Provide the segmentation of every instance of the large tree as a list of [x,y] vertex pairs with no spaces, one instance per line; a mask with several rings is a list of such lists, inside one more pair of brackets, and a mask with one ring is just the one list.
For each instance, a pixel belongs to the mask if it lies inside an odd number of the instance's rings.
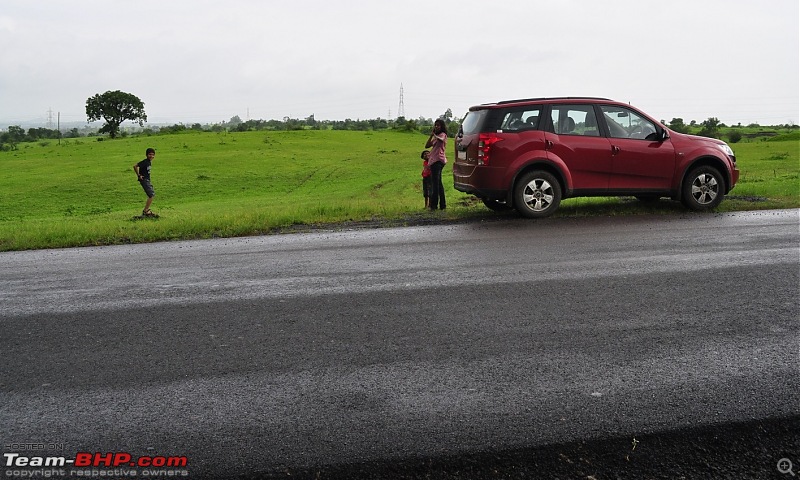
[[17,149],[17,144],[26,140],[26,134],[24,129],[19,126],[9,126],[7,132],[0,133],[0,148],[4,143],[8,143],[12,151]]
[[719,128],[725,126],[715,117],[710,117],[701,124],[702,128],[697,134],[701,136],[716,138],[719,138]]
[[668,127],[677,132],[682,133],[689,133],[689,128],[684,122],[683,118],[674,118],[669,122]]
[[144,103],[135,95],[117,90],[118,91],[108,91],[102,94],[97,94],[87,99],[86,104],[86,113],[89,122],[96,121],[102,118],[107,122],[100,130],[101,133],[108,133],[112,139],[118,135],[121,123],[127,120],[138,122],[141,127],[147,119],[144,109]]

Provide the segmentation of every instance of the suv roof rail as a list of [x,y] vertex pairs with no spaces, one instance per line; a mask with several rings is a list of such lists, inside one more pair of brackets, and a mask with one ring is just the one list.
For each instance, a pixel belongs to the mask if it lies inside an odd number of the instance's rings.
[[516,103],[535,101],[550,100],[573,100],[577,99],[598,100],[613,101],[610,99],[601,97],[577,96],[571,96],[567,97],[545,97],[533,98],[510,100],[501,101],[494,104],[498,105],[502,105]]

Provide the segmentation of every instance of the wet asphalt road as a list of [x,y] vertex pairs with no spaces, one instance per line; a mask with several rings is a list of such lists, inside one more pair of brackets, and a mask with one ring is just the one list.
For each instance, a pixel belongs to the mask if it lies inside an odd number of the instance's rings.
[[[796,424],[800,414],[799,345],[800,217],[797,210],[702,215],[501,221],[493,222],[0,254],[0,440],[6,453],[12,443],[64,444],[56,453],[68,456],[79,451],[188,456],[191,479],[332,468],[345,465],[482,455],[581,442],[641,438],[661,432],[759,421]],[[753,460],[771,471],[782,456],[800,456],[780,443]]]

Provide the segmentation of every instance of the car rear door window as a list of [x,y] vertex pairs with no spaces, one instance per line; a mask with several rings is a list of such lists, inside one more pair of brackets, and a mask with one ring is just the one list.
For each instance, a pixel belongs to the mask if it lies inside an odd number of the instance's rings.
[[499,130],[506,132],[514,132],[538,129],[541,110],[539,106],[529,106],[523,109],[510,109],[503,112]]
[[551,109],[550,119],[552,131],[559,135],[601,136],[600,135],[593,106],[589,105],[554,105]]

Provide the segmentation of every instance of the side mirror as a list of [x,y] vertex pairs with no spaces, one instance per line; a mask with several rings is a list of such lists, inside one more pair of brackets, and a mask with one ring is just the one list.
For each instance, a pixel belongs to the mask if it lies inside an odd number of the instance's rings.
[[665,141],[670,138],[670,136],[668,130],[664,129],[661,129],[660,136],[660,140],[661,142]]

